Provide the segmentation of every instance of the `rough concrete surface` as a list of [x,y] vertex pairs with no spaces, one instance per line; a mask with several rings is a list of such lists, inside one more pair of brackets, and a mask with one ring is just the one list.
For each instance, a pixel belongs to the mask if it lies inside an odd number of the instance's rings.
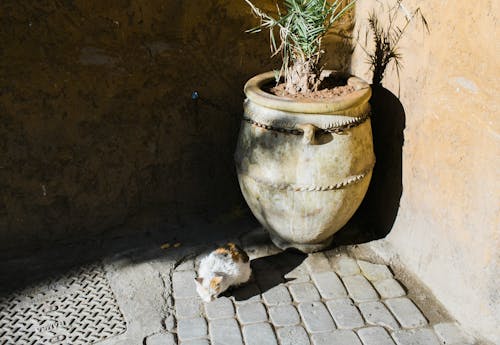
[[[428,310],[443,309],[432,295],[419,296],[427,302],[418,309],[416,295],[423,295],[416,281],[406,287],[404,280],[399,283],[409,291],[405,298],[387,299],[376,295],[375,301],[358,302],[351,293],[358,290],[354,285],[359,284],[361,292],[375,282],[374,275],[362,276],[364,280],[355,279],[350,281],[351,289],[347,288],[347,295],[328,294],[319,296],[319,285],[334,274],[342,285],[342,280],[337,276],[346,269],[338,269],[338,261],[356,263],[356,259],[363,259],[365,263],[379,264],[378,269],[393,274],[379,256],[376,261],[365,255],[369,250],[342,248],[309,255],[291,251],[262,250],[252,261],[253,276],[246,286],[230,289],[213,302],[205,303],[188,288],[193,281],[193,267],[197,268],[197,261],[219,243],[204,243],[186,242],[175,248],[161,249],[161,237],[152,236],[141,243],[135,238],[133,247],[126,250],[103,246],[109,254],[96,261],[103,266],[114,297],[126,323],[126,332],[95,343],[101,345],[149,344],[294,344],[294,339],[301,344],[331,344],[330,340],[334,339],[344,345],[370,344],[382,341],[389,344],[427,344],[426,341],[440,341],[450,343],[483,344],[464,332],[462,328],[442,310],[439,315],[427,316]],[[15,340],[17,320],[10,309],[5,309],[6,301],[12,300],[14,293],[21,302],[24,294],[35,291],[48,283],[57,300],[46,305],[27,323],[34,326],[30,337],[40,336],[44,339],[57,339],[70,336],[75,330],[67,326],[63,316],[55,316],[44,309],[49,306],[58,307],[57,295],[65,292],[54,281],[46,283],[44,279],[37,279],[31,289],[25,289],[27,281],[23,282],[21,271],[13,272],[20,262],[5,262],[2,267],[12,278],[10,283],[3,285],[0,297],[0,336]],[[254,230],[238,231],[226,237],[239,243],[246,242],[253,248],[268,248],[270,241],[259,228]],[[38,261],[41,269],[44,263],[63,272],[68,262],[54,261],[35,257],[25,259],[24,263]],[[300,269],[308,273],[307,278],[303,273],[300,279],[284,279],[287,273]],[[342,277],[343,281],[350,277],[359,277],[361,270],[352,270],[355,274]],[[95,318],[106,317],[105,311],[96,310]],[[79,339],[83,345],[87,343],[84,333]],[[1,323],[6,317],[13,320],[10,324]],[[73,266],[80,266],[78,258],[74,258]],[[398,280],[400,276],[396,269],[393,279]],[[248,238],[259,239],[249,244]],[[9,287],[17,287],[17,293]],[[28,281],[34,280],[33,276],[29,276]],[[46,267],[45,274],[51,271]]]

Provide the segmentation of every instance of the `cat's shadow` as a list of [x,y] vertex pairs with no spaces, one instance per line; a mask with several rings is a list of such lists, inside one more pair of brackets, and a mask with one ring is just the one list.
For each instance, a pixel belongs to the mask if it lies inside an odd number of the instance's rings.
[[291,280],[295,278],[285,278],[286,275],[295,270],[299,267],[308,255],[292,249],[277,254],[255,259],[251,261],[252,273],[251,279],[246,283],[240,286],[230,289],[223,294],[223,296],[232,297],[237,301],[245,301],[260,295],[274,287]]

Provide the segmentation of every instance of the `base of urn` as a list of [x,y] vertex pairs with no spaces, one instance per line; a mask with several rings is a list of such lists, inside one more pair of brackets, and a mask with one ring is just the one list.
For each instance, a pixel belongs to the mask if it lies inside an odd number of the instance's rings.
[[290,248],[294,248],[304,253],[312,253],[327,249],[331,244],[333,239],[333,235],[322,242],[313,244],[295,243],[289,242],[284,240],[271,232],[269,232],[270,238],[274,245],[283,250],[289,249]]

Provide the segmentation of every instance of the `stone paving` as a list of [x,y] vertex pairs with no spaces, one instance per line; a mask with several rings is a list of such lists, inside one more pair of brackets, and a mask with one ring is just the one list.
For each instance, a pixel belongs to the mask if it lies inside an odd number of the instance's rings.
[[439,345],[444,344],[467,345],[475,344],[474,340],[463,332],[456,323],[438,323],[431,326],[426,317],[406,294],[406,289],[394,276],[387,266],[356,259],[346,254],[336,254],[329,252],[304,255],[293,252],[280,252],[273,250],[274,254],[263,257],[253,256],[253,276],[250,282],[241,287],[230,290],[216,300],[209,303],[202,302],[197,295],[193,278],[196,274],[197,260],[193,259],[178,266],[173,273],[173,305],[177,322],[177,330],[165,335],[165,343],[175,335],[179,344],[246,345],[298,345],[302,344],[321,345]]
[[[197,295],[194,282],[199,261],[210,249],[206,246],[195,246],[172,250],[170,256],[158,257],[158,250],[141,254],[148,259],[140,258],[135,254],[119,255],[103,262],[111,288],[127,324],[127,331],[120,335],[95,344],[102,345],[286,345],[466,345],[481,344],[462,331],[458,324],[449,319],[426,316],[415,303],[407,287],[397,279],[388,266],[357,259],[347,251],[334,250],[307,255],[292,251],[280,251],[270,243],[267,236],[261,230],[247,234],[239,242],[250,255],[253,272],[251,280],[242,286],[230,290],[211,303],[204,303]],[[3,342],[0,335],[0,345],[15,345],[8,342]],[[59,337],[58,329],[50,330]]]

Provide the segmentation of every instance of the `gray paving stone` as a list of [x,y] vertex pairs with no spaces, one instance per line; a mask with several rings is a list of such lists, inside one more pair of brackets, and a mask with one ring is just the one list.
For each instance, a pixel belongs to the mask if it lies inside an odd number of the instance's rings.
[[335,325],[330,315],[325,306],[322,302],[307,302],[298,304],[298,309],[307,330],[311,333],[326,332],[335,329]]
[[258,324],[245,325],[242,330],[244,339],[246,345],[277,345],[277,341],[272,328],[269,323],[256,323]]
[[362,328],[357,331],[357,333],[363,344],[364,345],[396,345],[392,339],[385,329],[381,327],[365,327],[367,328]]
[[368,324],[382,326],[394,330],[398,329],[399,325],[392,315],[382,302],[370,302],[360,303],[358,306],[364,318]]
[[313,273],[311,276],[322,297],[325,299],[344,298],[348,295],[343,284],[336,274],[331,271],[326,272]]
[[326,302],[327,307],[334,320],[336,324],[338,329],[352,329],[364,326],[364,322],[362,317],[360,313],[357,308],[350,299],[339,299]]
[[277,329],[277,335],[281,345],[310,345],[309,338],[305,329],[301,326],[293,326],[291,327],[285,327]]
[[378,300],[378,294],[365,277],[358,275],[350,275],[342,278],[343,282],[347,289],[349,295],[354,301],[359,302],[371,301]]
[[297,311],[293,305],[278,305],[280,306],[270,307],[269,312],[270,319],[273,324],[278,327],[287,326],[291,326],[296,325],[300,323],[300,317]]
[[208,319],[211,320],[227,318],[230,318],[234,316],[234,308],[231,300],[226,297],[220,297],[208,303],[205,303],[205,312]]
[[341,254],[330,257],[330,261],[331,265],[338,275],[342,277],[361,273],[360,272],[360,269],[355,259],[352,258],[346,255]]
[[294,301],[299,302],[305,302],[318,301],[320,300],[320,296],[316,288],[313,284],[309,282],[304,283],[290,284],[289,287],[290,292],[293,297]]
[[186,340],[202,338],[207,335],[207,327],[206,322],[204,318],[194,318],[192,319],[183,319],[178,321],[177,328],[177,333],[179,340],[183,341]]
[[[209,341],[206,339],[197,339],[195,340],[182,341],[180,344],[181,345],[210,345]],[[164,345],[166,344],[162,344],[160,345]]]
[[172,333],[158,333],[153,335],[148,336],[145,340],[145,344],[148,345],[176,345],[175,339]]
[[388,279],[393,277],[392,273],[386,265],[376,264],[361,260],[357,261],[363,275],[371,281],[375,281],[379,280]]
[[293,269],[292,271],[284,273],[284,278],[288,280],[292,280],[293,283],[297,283],[310,281],[310,278],[309,273],[305,264],[303,262],[302,264]]
[[437,337],[433,331],[429,329],[417,329],[413,330],[401,330],[392,332],[392,336],[395,341],[397,345],[441,345]]
[[308,255],[308,256],[304,261],[305,264],[309,272],[313,273],[316,272],[330,271],[332,269],[329,261],[327,257],[321,252],[317,252],[319,253],[313,253]]
[[427,320],[420,311],[411,300],[405,297],[400,297],[402,298],[389,299],[385,301],[385,303],[396,318],[403,328],[415,328],[422,327],[427,325]]
[[256,302],[258,303],[248,303],[242,304],[237,306],[237,315],[239,320],[241,324],[246,324],[262,322],[267,321],[267,315],[265,307],[262,303]]
[[222,319],[214,320],[209,322],[209,328],[210,338],[212,345],[243,345],[241,334],[238,324],[236,320],[231,318],[232,319]]
[[405,291],[398,281],[392,278],[390,278],[372,282],[375,288],[381,297],[385,299],[388,298],[392,298],[401,297],[405,295]]
[[283,304],[287,304],[291,303],[291,297],[289,292],[285,285],[277,285],[262,294],[263,299],[267,305],[271,306],[276,305]]
[[187,298],[185,299],[176,299],[175,304],[175,314],[178,319],[201,317],[203,301],[199,298]]
[[172,278],[173,290],[173,294],[175,298],[186,298],[197,297],[196,288],[194,278],[196,277],[196,273],[193,271],[180,271],[178,272],[174,272]]
[[465,333],[456,323],[442,323],[434,325],[434,330],[440,340],[443,344],[450,345],[474,345],[474,339],[470,336]]
[[313,334],[311,337],[313,345],[330,345],[334,344],[345,345],[362,345],[360,340],[354,332],[349,330],[339,330],[325,333]]

